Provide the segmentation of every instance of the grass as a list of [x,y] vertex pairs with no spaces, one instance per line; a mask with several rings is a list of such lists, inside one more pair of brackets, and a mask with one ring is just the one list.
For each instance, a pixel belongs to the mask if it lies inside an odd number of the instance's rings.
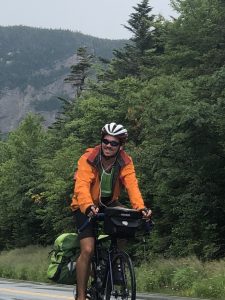
[[203,263],[195,258],[186,258],[184,259],[171,260],[158,259],[149,264],[145,264],[136,270],[137,284],[137,290],[145,292],[159,292],[189,297],[195,297],[211,299],[225,299],[225,260]]
[[34,246],[30,246],[21,249],[17,249],[5,252],[0,252],[0,277],[6,278],[35,281],[48,282],[46,275],[46,271],[48,266],[48,254],[51,248],[46,248]]
[[[176,295],[190,297],[213,299],[225,299],[225,260],[203,263],[196,258],[190,257],[191,258],[179,259],[172,259],[168,260],[162,259],[155,259],[147,264],[147,263],[141,265],[136,268],[137,288],[138,292],[158,292],[166,294]],[[46,275],[47,268],[49,263],[48,253],[52,249],[34,246],[30,246],[22,249],[17,249],[0,253],[0,277],[41,282],[49,282]]]

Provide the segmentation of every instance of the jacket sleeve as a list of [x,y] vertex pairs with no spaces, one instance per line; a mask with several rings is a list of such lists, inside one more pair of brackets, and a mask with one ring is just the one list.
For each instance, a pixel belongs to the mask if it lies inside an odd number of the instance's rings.
[[77,203],[82,213],[85,213],[86,209],[91,205],[93,205],[93,202],[91,194],[91,184],[94,179],[95,176],[92,169],[91,165],[87,162],[87,158],[84,155],[79,159],[78,163],[78,167],[77,169],[75,181],[74,196],[77,201]]
[[131,162],[125,166],[122,170],[121,174],[124,185],[127,190],[130,201],[133,208],[139,210],[145,208],[144,202],[139,188],[133,163],[132,159],[131,158]]

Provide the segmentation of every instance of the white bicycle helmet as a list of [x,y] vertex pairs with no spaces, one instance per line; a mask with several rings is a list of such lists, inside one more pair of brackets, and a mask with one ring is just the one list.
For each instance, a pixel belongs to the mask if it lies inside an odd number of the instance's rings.
[[122,143],[125,142],[128,136],[127,128],[126,130],[123,126],[124,125],[118,124],[117,124],[114,122],[107,124],[102,128],[102,137],[103,137],[108,134],[112,136],[117,136],[115,137],[119,138]]

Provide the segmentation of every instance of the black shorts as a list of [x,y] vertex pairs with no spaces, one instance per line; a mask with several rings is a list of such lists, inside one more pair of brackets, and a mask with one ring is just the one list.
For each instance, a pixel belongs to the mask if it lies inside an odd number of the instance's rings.
[[[79,210],[81,209],[74,211],[73,214],[77,231],[88,219],[88,217]],[[84,238],[90,237],[94,237],[94,230],[93,223],[89,223],[82,232],[78,234],[78,239],[80,240]],[[123,206],[120,202],[116,201],[114,201],[108,206],[110,207]],[[101,207],[99,212],[104,212],[104,207]]]

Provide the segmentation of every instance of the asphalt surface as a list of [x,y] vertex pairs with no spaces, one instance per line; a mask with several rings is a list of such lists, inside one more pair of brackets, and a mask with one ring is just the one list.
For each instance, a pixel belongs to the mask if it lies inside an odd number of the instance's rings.
[[[51,299],[58,300],[74,300],[73,293],[73,286],[59,285],[54,285],[42,283],[37,283],[24,281],[10,280],[0,278],[0,300],[53,300]],[[160,294],[138,293],[137,296],[137,300],[145,299],[154,300],[201,300],[198,298],[191,298],[175,296],[164,295]],[[208,300],[206,299],[200,299],[203,300]]]

